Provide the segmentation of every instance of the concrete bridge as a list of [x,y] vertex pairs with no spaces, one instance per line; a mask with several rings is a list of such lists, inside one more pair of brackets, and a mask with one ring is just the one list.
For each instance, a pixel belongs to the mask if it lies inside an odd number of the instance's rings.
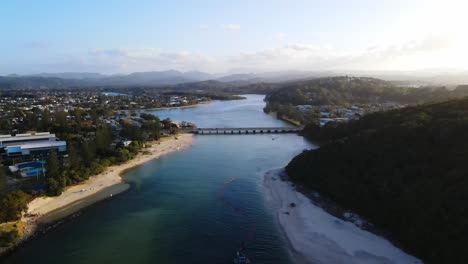
[[261,134],[284,133],[298,133],[302,131],[303,127],[253,127],[249,128],[197,128],[190,131],[195,134],[202,135],[216,135],[216,134],[220,135],[247,134]]

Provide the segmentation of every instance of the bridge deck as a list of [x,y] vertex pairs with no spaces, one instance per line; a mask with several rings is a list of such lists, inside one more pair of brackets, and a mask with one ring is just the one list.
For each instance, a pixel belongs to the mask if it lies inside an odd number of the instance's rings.
[[249,128],[198,128],[191,131],[192,133],[197,134],[208,134],[206,135],[213,134],[254,134],[261,133],[259,134],[268,133],[297,133],[302,131],[303,127],[251,127]]

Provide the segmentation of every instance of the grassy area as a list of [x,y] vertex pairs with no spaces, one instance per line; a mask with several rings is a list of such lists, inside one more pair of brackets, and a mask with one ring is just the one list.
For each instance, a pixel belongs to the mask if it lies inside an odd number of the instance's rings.
[[283,117],[279,118],[279,119],[289,123],[295,126],[301,126],[302,124],[298,121],[285,117]]
[[16,222],[11,222],[0,224],[0,247],[3,247],[8,246],[15,242],[15,241],[23,236],[24,231],[25,227],[25,223],[21,221],[14,221]]
[[270,112],[266,113],[273,117],[280,120],[284,121],[291,124],[295,126],[300,126],[302,125],[301,122],[300,122],[296,120],[291,119],[283,116],[284,117],[279,117],[277,113],[278,112]]

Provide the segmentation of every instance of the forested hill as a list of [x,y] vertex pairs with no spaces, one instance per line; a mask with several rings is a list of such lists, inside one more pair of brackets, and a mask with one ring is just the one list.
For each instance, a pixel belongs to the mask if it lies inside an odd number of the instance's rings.
[[286,84],[269,94],[266,99],[269,103],[287,104],[296,105],[339,105],[344,104],[385,102],[389,101],[406,104],[421,103],[450,98],[458,95],[442,87],[410,88],[396,86],[390,82],[374,78],[364,77],[333,77],[319,78],[305,81],[293,82]]
[[79,85],[81,83],[77,80],[64,79],[52,77],[8,77],[0,76],[0,90],[30,89],[42,89],[46,88],[51,89],[60,89],[67,88]]
[[366,217],[377,226],[386,231],[405,249],[421,258],[427,263],[468,263],[468,255],[466,250],[468,240],[468,98],[423,105],[367,115],[360,120],[345,124],[337,124],[321,128],[310,126],[305,131],[307,137],[321,142],[321,148],[314,150],[306,151],[294,158],[285,169],[293,181],[303,184],[327,196],[343,206],[353,210]]

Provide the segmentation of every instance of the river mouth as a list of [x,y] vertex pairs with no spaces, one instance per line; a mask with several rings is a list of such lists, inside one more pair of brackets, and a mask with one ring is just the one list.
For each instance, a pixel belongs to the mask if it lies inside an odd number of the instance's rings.
[[[286,165],[292,157],[312,145],[302,137],[292,134],[258,135],[230,135],[194,136],[193,147],[145,163],[125,173],[122,178],[132,187],[108,200],[109,192],[98,194],[91,199],[106,199],[82,210],[87,200],[80,201],[72,207],[59,210],[44,218],[43,222],[52,223],[65,214],[80,211],[81,215],[29,243],[5,259],[4,263],[27,263],[39,259],[45,263],[168,263],[204,263],[208,260],[213,263],[231,263],[236,252],[243,243],[247,244],[245,254],[255,263],[292,263],[287,243],[277,225],[274,214],[265,204],[262,172]],[[250,127],[254,126],[275,127],[284,126],[283,122],[263,113],[263,96],[250,97],[250,99],[224,102],[214,102],[193,108],[155,111],[164,119],[163,113],[184,112],[191,113],[182,119],[169,116],[174,120],[185,120],[208,127],[216,127],[227,120],[239,119],[223,125]],[[224,185],[233,178],[237,179],[225,188],[222,200],[219,194]],[[239,214],[235,208],[241,208],[246,214]]]
[[[271,205],[271,192],[265,185],[265,173],[273,169],[282,168],[295,156],[304,150],[317,147],[300,135],[282,134],[258,134],[194,136],[192,147],[146,162],[125,172],[122,176],[123,182],[43,216],[40,220],[41,228],[48,234],[32,240],[5,259],[4,263],[29,263],[38,259],[45,263],[111,263],[115,264],[138,263],[207,263],[231,263],[236,252],[240,249],[254,263],[272,264],[307,263],[309,259],[355,260],[373,258],[372,254],[363,255],[363,247],[354,255],[355,240],[361,241],[367,248],[368,234],[357,236],[358,231],[352,227],[342,228],[348,224],[325,213],[322,209],[306,203],[300,194],[286,188],[276,188],[276,194],[288,194],[285,208],[279,209],[289,211],[292,197],[297,210],[307,204],[303,212],[314,212],[306,218],[314,225],[306,226],[291,239],[289,231],[299,225],[298,221],[285,225],[285,215],[279,212],[277,206]],[[214,102],[193,108],[161,110],[152,113],[173,115],[173,120],[199,120],[203,127],[262,127],[280,127],[286,125],[261,111],[263,103],[261,96],[247,96],[248,99],[231,102]],[[307,244],[310,239],[298,240],[305,229],[321,237],[315,243]],[[297,249],[298,242],[306,247],[308,255]],[[346,261],[332,261],[332,263],[349,263]],[[237,117],[239,121],[227,122]],[[341,238],[336,232],[346,235]],[[380,251],[388,248],[380,247]]]

